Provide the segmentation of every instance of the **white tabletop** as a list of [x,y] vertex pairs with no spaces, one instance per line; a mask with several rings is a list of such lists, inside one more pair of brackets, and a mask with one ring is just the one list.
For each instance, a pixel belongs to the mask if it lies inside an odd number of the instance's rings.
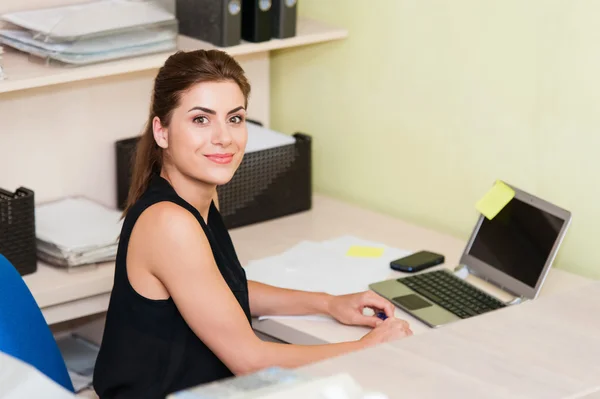
[[[522,327],[504,327],[494,330],[494,324],[484,324],[492,315],[485,315],[455,323],[438,330],[430,329],[398,309],[397,315],[410,321],[416,335],[406,340],[349,355],[338,362],[331,360],[305,368],[312,373],[327,375],[340,370],[348,371],[366,387],[374,388],[385,387],[391,397],[466,397],[458,395],[442,395],[434,389],[428,390],[427,385],[439,378],[447,382],[449,393],[466,391],[482,394],[474,397],[486,397],[489,381],[481,382],[482,376],[473,377],[463,369],[438,365],[436,370],[432,371],[430,358],[437,354],[425,350],[441,345],[445,348],[441,355],[453,361],[464,358],[475,364],[490,362],[492,369],[508,344],[503,340],[498,354],[494,342],[504,330],[508,338]],[[345,235],[350,235],[413,251],[426,249],[445,254],[447,266],[454,266],[459,260],[465,240],[413,225],[392,217],[380,214],[320,195],[315,195],[312,210],[274,220],[234,229],[230,232],[242,264],[247,264],[250,260],[278,254],[305,240],[323,240]],[[49,323],[56,322],[105,311],[113,281],[114,264],[106,264],[68,272],[41,264],[37,272],[24,278]],[[287,342],[311,344],[359,339],[367,332],[366,328],[344,326],[334,322],[322,322],[290,319],[286,320],[268,320],[254,323],[256,329]],[[528,315],[519,309],[529,309],[531,305],[545,298],[554,298],[559,292],[589,284],[591,280],[557,269],[550,272],[538,300],[518,306],[517,315]],[[453,345],[461,334],[468,334],[472,325],[476,339],[480,331],[484,334],[478,350],[486,356],[474,357],[468,353],[452,351]],[[568,320],[566,326],[577,324],[585,339],[585,320]],[[570,380],[563,378],[555,385],[564,392]],[[499,313],[499,325],[508,313],[503,311]],[[529,375],[538,376],[535,370],[526,369]],[[496,386],[500,396],[507,392]],[[532,384],[544,385],[534,378]],[[554,328],[545,324],[542,330]],[[511,367],[519,364],[512,360]],[[390,270],[390,276],[398,275]],[[545,378],[550,374],[538,374]],[[591,315],[600,313],[595,309]],[[432,394],[419,396],[424,392]]]
[[[414,225],[393,217],[367,210],[325,196],[316,196],[311,211],[233,230],[231,234],[242,263],[283,252],[303,240],[325,240],[344,235],[352,235],[371,241],[380,242],[389,246],[415,251],[425,249],[444,254],[446,261],[442,267],[452,268],[457,265],[465,245],[466,241],[458,238]],[[345,326],[333,321],[312,321],[299,318],[279,318],[252,322],[256,330],[286,342],[300,344],[316,344],[340,342],[359,339],[370,330],[366,328]],[[554,269],[549,272],[540,295],[542,297],[580,286],[591,280],[559,269]],[[397,308],[396,316],[408,320],[415,334],[431,331],[430,328],[405,312]],[[489,284],[469,276],[469,281],[491,293],[501,297],[504,293]],[[399,277],[403,274],[390,270],[389,278]],[[474,211],[473,224],[478,216]]]
[[414,336],[303,367],[299,371],[315,376],[326,376],[341,372],[349,373],[365,389],[383,392],[391,398],[526,398],[531,399],[566,398],[600,398],[600,288],[600,282],[589,282],[583,287],[554,295],[547,295],[526,303],[457,322],[424,334]]

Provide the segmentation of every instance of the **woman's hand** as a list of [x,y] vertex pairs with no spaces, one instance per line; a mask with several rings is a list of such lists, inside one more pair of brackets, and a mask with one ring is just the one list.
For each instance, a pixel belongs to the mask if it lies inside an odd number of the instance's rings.
[[395,318],[388,318],[361,339],[367,346],[375,345],[395,340],[413,335],[412,331],[410,329],[408,322]]
[[[394,318],[394,305],[390,302],[371,291],[365,291],[365,292],[340,296],[335,296],[330,299],[328,310],[329,314],[341,323],[349,325],[360,325],[364,326],[375,327],[383,323],[383,320],[377,317],[377,313],[383,312],[389,318]],[[363,308],[371,308],[376,313],[372,316],[367,316],[363,314]]]

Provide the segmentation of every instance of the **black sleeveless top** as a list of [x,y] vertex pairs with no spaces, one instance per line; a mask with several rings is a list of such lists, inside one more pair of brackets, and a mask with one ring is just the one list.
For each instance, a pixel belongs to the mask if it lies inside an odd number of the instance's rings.
[[218,268],[246,315],[249,323],[251,319],[249,305],[247,281],[244,271],[239,262],[230,237],[218,211],[212,202],[206,224],[195,208],[178,196],[168,181],[156,174],[151,179],[148,189],[129,211],[124,220],[118,248],[113,288],[108,309],[103,339],[94,372],[94,388],[101,399],[116,398],[164,398],[168,393],[231,376],[231,372],[194,333],[185,322],[172,299],[160,300],[151,300],[137,293],[129,282],[126,269],[127,248],[134,224],[145,209],[158,202],[169,201],[183,207],[193,214],[200,224],[208,239]]

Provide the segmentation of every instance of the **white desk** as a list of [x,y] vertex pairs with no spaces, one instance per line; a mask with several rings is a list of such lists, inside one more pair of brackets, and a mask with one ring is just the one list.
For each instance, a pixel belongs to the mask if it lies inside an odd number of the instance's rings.
[[[457,264],[465,242],[456,238],[409,224],[397,219],[353,206],[343,202],[316,194],[311,211],[231,230],[231,234],[241,262],[245,265],[249,260],[277,254],[304,240],[322,240],[348,234],[383,243],[391,246],[414,250],[425,248],[445,254],[448,266]],[[106,311],[113,280],[114,264],[107,264],[70,273],[41,264],[37,273],[26,276],[25,280],[50,324]],[[313,344],[359,338],[368,331],[364,328],[343,326],[336,323],[319,322],[300,320],[267,320],[253,323],[256,330],[288,342]],[[560,270],[551,270],[541,295],[544,296],[586,283],[588,279]],[[421,324],[402,313],[403,318],[410,319],[416,332],[430,330]]]
[[[446,258],[445,266],[452,268],[457,265],[466,242],[453,237],[406,223],[391,217],[355,207],[343,202],[320,196],[316,196],[313,209],[309,212],[255,226],[249,226],[232,232],[235,244],[244,259],[263,257],[284,250],[302,240],[324,240],[346,234],[350,234],[369,240],[380,242],[390,246],[411,250],[427,249],[444,254]],[[298,319],[279,319],[273,320],[253,321],[254,329],[289,343],[304,344],[318,344],[339,342],[358,339],[368,332],[368,328],[344,326],[336,322],[321,322]],[[543,287],[540,298],[583,285],[591,280],[559,269],[552,269],[549,274]],[[396,316],[408,320],[415,334],[431,331],[429,327],[397,308]],[[476,284],[500,295],[490,284],[470,279]],[[390,270],[390,278],[397,277],[403,274]]]
[[[397,247],[413,250],[425,248],[445,254],[449,266],[457,263],[465,242],[456,238],[409,224],[397,219],[359,208],[324,196],[315,195],[312,210],[278,219],[232,230],[231,234],[241,262],[245,264],[250,260],[278,254],[303,240],[323,240],[349,234]],[[84,269],[70,273],[40,264],[39,271],[24,278],[50,325],[56,323],[106,311],[113,280],[114,264],[105,264],[98,267]],[[299,344],[313,344],[358,339],[367,332],[366,328],[345,326],[332,322],[314,322],[303,320],[268,320],[254,323],[254,329],[284,341]],[[560,270],[552,270],[547,279],[541,297],[548,297],[565,290],[585,285],[591,280]],[[397,310],[398,316],[410,320],[416,334],[431,336],[423,333],[447,330],[433,330]],[[310,367],[310,372],[326,374],[340,368],[339,364],[325,362]],[[397,362],[398,357],[394,355],[392,359],[385,360],[365,361],[365,368],[373,367],[384,368]],[[366,376],[358,380],[366,386],[377,387],[378,374]],[[361,374],[365,370],[353,362],[351,366],[353,374]],[[101,333],[96,327],[86,333],[99,339]],[[96,398],[92,391],[87,391],[78,396],[89,398]],[[428,363],[422,359],[419,372],[425,372]],[[368,354],[353,354],[350,356],[372,356]],[[381,352],[381,347],[372,349]],[[388,381],[396,381],[394,376]]]
[[316,376],[325,376],[346,371],[365,388],[386,393],[391,398],[467,398],[592,399],[600,396],[600,281],[571,291],[541,297],[537,300],[458,322],[428,333],[396,341],[303,367],[298,370]]

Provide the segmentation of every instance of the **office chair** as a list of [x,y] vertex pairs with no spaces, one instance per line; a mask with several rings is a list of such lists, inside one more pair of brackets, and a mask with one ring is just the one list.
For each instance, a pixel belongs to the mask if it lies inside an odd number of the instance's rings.
[[0,350],[31,365],[69,391],[75,392],[64,361],[57,344],[35,300],[21,276],[13,266],[4,256],[0,254]]

